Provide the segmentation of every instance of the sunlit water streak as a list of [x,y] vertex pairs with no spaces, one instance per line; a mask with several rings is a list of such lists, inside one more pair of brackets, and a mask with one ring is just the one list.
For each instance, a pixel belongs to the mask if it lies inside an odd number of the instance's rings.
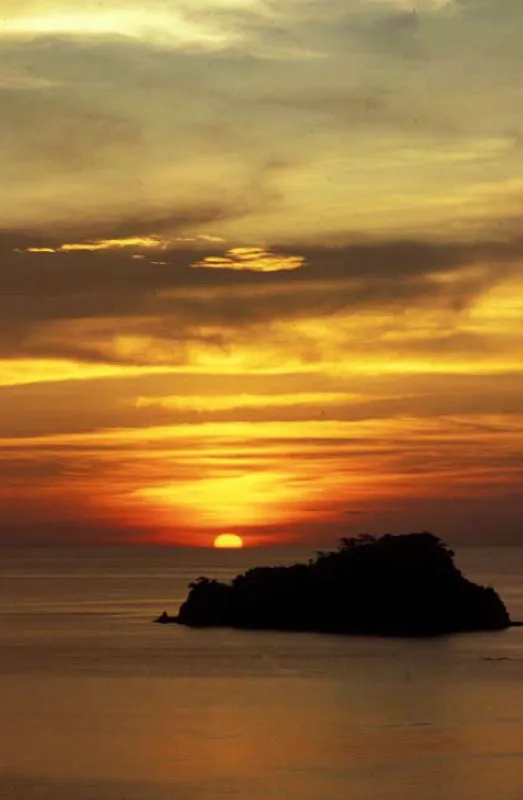
[[[225,579],[256,563],[284,563],[311,556],[310,551],[225,551],[123,549],[35,549],[2,551],[0,630],[0,800],[212,800],[216,798],[328,800],[405,800],[520,798],[523,794],[523,629],[418,641],[356,638],[308,634],[203,630],[151,625],[151,619],[165,608],[174,611],[186,593],[187,582],[204,573]],[[497,588],[515,617],[523,619],[523,550],[497,549],[460,552],[458,562],[468,576]]]

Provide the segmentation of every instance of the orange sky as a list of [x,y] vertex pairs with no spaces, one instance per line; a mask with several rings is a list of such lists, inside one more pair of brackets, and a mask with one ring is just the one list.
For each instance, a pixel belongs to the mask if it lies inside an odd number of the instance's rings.
[[154,542],[208,545],[218,532],[237,532],[250,544],[285,542],[333,543],[341,534],[429,529],[454,541],[519,542],[523,526],[523,287],[521,217],[520,45],[523,26],[521,3],[489,0],[328,0],[279,4],[254,0],[205,0],[196,18],[185,3],[156,0],[145,10],[132,0],[83,4],[81,13],[64,0],[7,4],[0,29],[4,68],[0,77],[2,186],[7,199],[0,222],[0,543]]

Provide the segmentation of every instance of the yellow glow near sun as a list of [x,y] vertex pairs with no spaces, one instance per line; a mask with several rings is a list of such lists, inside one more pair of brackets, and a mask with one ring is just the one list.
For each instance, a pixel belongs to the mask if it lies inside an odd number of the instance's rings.
[[238,549],[243,547],[243,542],[242,538],[238,535],[230,533],[224,533],[217,536],[214,541],[214,547],[220,549]]
[[276,523],[294,516],[294,509],[309,488],[295,485],[288,479],[288,473],[283,470],[263,471],[227,476],[210,476],[206,478],[189,482],[183,485],[169,484],[136,490],[135,495],[160,512],[163,508],[167,512],[176,508],[190,524],[201,527],[256,525],[262,518],[265,524]]

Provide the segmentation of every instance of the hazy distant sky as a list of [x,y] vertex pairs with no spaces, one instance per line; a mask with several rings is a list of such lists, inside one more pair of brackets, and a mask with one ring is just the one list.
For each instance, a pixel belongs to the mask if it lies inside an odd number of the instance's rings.
[[0,254],[0,538],[9,542],[157,541],[208,544],[216,533],[233,530],[255,543],[294,540],[331,543],[342,534],[429,529],[454,541],[523,541],[523,3],[519,0],[203,0],[3,1],[0,22]]

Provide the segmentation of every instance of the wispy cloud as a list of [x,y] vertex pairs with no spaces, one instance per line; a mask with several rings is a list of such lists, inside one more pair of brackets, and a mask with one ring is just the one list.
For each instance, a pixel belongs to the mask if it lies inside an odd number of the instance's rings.
[[97,240],[73,243],[65,243],[55,247],[48,246],[38,247],[29,247],[25,250],[15,249],[15,252],[24,252],[32,254],[47,253],[62,253],[108,251],[114,250],[129,249],[139,250],[146,249],[161,249],[166,246],[158,237],[148,236],[142,237],[137,236],[118,239]]
[[216,269],[226,269],[238,271],[269,272],[291,271],[302,268],[306,260],[301,255],[277,254],[258,247],[238,247],[230,249],[224,256],[207,256],[193,264],[193,268]]

